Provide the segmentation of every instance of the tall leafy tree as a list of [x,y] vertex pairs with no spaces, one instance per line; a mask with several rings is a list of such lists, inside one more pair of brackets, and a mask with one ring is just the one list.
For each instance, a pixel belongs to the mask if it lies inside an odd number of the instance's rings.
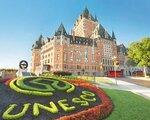
[[126,63],[126,64],[128,67],[133,66],[137,66],[137,63],[134,61],[132,60],[134,59],[128,58],[127,62]]
[[134,61],[139,65],[137,66],[142,66],[146,69],[148,67],[150,67],[150,38],[144,38],[138,42],[134,42],[129,46],[128,53],[128,57]]

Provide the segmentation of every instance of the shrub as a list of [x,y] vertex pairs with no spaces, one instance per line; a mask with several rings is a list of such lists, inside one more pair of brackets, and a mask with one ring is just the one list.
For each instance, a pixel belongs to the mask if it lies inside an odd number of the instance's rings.
[[56,106],[53,102],[51,102],[49,103],[50,107],[49,105],[48,107],[38,103],[34,103],[33,108],[33,114],[34,116],[38,116],[40,113],[40,112],[39,108],[47,111],[54,114],[54,113],[58,113],[58,110]]
[[21,89],[20,88],[16,86],[14,82],[16,81],[14,80],[12,81],[11,81],[9,85],[11,89],[12,89],[20,93],[26,94],[29,95],[44,96],[51,96],[54,94],[51,92],[47,92],[33,91],[29,90]]
[[63,76],[67,76],[72,75],[72,73],[63,71],[57,71],[53,72],[54,75]]
[[[75,86],[72,84],[68,82],[57,79],[52,78],[38,77],[40,78],[36,77],[28,77],[24,78],[21,78],[16,80],[16,79],[11,81],[9,84],[10,88],[20,93],[31,95],[42,96],[51,96],[53,95],[53,91],[55,91],[55,89],[61,91],[67,91],[65,92],[69,93],[75,90]],[[45,89],[39,88],[37,88],[30,86],[29,83],[32,83],[39,85],[45,86]],[[51,85],[43,83],[41,83],[39,82],[43,80],[44,79],[53,81],[53,83]],[[64,86],[59,86],[59,83],[60,81],[64,83],[66,85]],[[25,80],[26,82],[30,82],[27,84],[25,84]]]
[[69,106],[69,104],[67,104],[67,99],[62,99],[64,100],[59,100],[58,103],[62,109],[66,112],[69,112],[75,109],[75,106]]
[[[113,104],[109,97],[106,94],[103,90],[83,80],[79,79],[75,80],[73,80],[69,81],[68,79],[69,82],[77,86],[78,86],[89,89],[90,90],[99,96],[101,99],[102,104],[96,106],[92,108],[87,109],[89,110],[84,110],[80,112],[70,115],[61,117],[60,120],[74,120],[78,119],[82,120],[80,119],[87,120],[99,120],[104,119],[112,112],[113,108]],[[83,94],[86,94],[92,96],[95,95],[90,93],[91,92],[85,92],[84,90]]]
[[27,103],[26,105],[25,103],[23,109],[20,113],[13,115],[14,114],[10,115],[11,111],[18,105],[14,104],[10,105],[8,109],[4,112],[2,117],[4,118],[2,119],[14,119],[14,120],[22,117],[23,116],[24,116],[28,109],[30,105],[30,103]]

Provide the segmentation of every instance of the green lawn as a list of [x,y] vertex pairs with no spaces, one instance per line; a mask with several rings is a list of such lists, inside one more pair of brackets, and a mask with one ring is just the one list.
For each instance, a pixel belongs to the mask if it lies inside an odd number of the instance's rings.
[[[113,102],[115,107],[112,113],[106,120],[150,120],[150,100],[148,100],[142,97],[137,95],[130,92],[117,90],[108,89],[104,89],[107,94],[109,95]],[[106,80],[102,78],[98,77],[96,77],[96,81],[107,83],[111,83],[111,81],[110,80]],[[92,82],[93,82],[93,77],[88,77],[88,78],[85,76],[78,76],[78,78],[86,79],[87,81]],[[71,79],[72,77],[73,76],[68,77]]]
[[[95,77],[95,81],[98,82],[104,83],[108,83],[112,84],[113,82],[110,80],[106,78],[100,77]],[[86,80],[90,82],[94,81],[94,77],[86,76],[76,76],[79,78]]]
[[115,107],[112,113],[107,119],[108,120],[150,120],[150,100],[148,100],[142,97],[137,95],[130,92],[124,91],[114,90],[108,89],[104,89],[105,92],[106,90],[106,92],[111,98],[115,106]]

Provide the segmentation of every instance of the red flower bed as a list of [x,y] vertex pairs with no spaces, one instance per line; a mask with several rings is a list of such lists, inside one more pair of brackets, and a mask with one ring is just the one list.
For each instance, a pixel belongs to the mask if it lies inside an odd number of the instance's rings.
[[77,79],[78,80],[73,80],[67,81],[77,86],[79,86],[85,88],[86,88],[92,91],[99,96],[102,102],[101,104],[92,108],[90,108],[87,110],[82,111],[75,114],[74,114],[67,116],[62,117],[56,120],[99,120],[105,118],[111,113],[113,108],[113,104],[109,97],[106,94],[103,90],[83,80]]

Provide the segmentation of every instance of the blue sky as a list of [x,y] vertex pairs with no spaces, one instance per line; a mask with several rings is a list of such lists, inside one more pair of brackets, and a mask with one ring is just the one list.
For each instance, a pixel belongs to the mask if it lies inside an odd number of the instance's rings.
[[150,0],[0,0],[0,60],[0,67],[14,68],[18,68],[18,64],[20,60],[25,59],[30,63],[31,59],[31,47],[34,42],[39,36],[41,33],[45,36],[49,36],[53,35],[55,31],[58,27],[62,21],[67,31],[70,32],[71,28],[72,28],[75,21],[86,6],[87,6],[89,10],[93,15],[96,14],[100,23],[107,29],[110,34],[113,29],[116,35],[118,44],[122,43],[128,46],[131,42],[139,40],[143,37],[150,36]]

